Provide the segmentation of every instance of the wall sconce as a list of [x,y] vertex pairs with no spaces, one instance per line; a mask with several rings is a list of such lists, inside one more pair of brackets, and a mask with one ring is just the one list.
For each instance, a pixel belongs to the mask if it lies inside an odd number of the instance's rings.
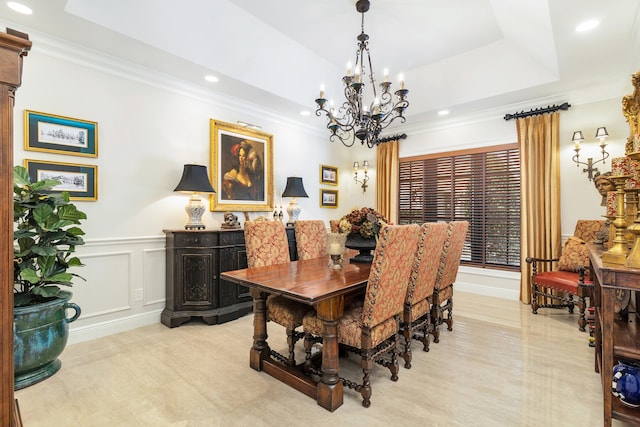
[[595,172],[598,172],[598,169],[593,167],[596,163],[603,162],[609,157],[609,153],[606,150],[606,139],[608,135],[605,127],[599,127],[596,132],[595,137],[599,139],[600,141],[599,145],[601,149],[602,158],[594,162],[592,158],[588,158],[586,163],[579,161],[580,144],[584,139],[583,135],[581,131],[577,131],[573,133],[572,141],[574,144],[574,150],[576,153],[572,159],[578,166],[583,165],[587,167],[582,170],[588,174],[588,179],[591,181],[595,175]]
[[364,160],[362,168],[364,172],[364,176],[362,180],[358,180],[359,164],[358,162],[354,162],[353,166],[354,170],[354,179],[356,183],[361,184],[361,187],[363,191],[363,193],[365,193],[368,186],[367,183],[369,179],[368,172],[368,167],[369,165],[367,160]]
[[216,193],[212,187],[209,179],[206,166],[193,164],[185,164],[181,179],[174,191],[190,192],[192,195],[189,200],[189,203],[185,206],[185,210],[188,214],[189,220],[185,227],[188,230],[192,230],[205,229],[205,225],[201,221],[205,208],[198,193]]

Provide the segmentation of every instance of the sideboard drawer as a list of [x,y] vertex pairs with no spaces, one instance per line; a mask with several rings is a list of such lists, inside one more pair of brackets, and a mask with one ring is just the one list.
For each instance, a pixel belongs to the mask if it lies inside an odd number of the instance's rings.
[[174,244],[176,248],[193,247],[208,247],[217,245],[218,236],[217,233],[197,232],[183,232],[174,232]]

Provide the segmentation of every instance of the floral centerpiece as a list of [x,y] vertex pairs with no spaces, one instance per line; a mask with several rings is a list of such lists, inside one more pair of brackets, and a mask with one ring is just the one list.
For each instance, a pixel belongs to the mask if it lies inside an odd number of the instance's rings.
[[348,214],[342,217],[339,222],[339,232],[351,235],[359,235],[366,239],[377,238],[379,235],[380,229],[389,222],[383,215],[371,208],[367,207],[364,207],[360,209],[354,209]]
[[347,234],[346,247],[359,250],[359,254],[351,258],[351,262],[371,263],[373,259],[371,252],[375,247],[381,228],[389,222],[383,215],[371,208],[364,207],[359,209],[354,209],[348,214],[344,216],[340,219],[338,227],[340,232]]

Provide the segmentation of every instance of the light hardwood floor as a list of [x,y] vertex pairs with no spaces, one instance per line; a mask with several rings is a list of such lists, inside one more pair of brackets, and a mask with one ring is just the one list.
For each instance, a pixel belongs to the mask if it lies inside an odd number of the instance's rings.
[[[377,365],[372,372],[372,405],[369,409],[362,408],[360,395],[352,390],[345,390],[344,404],[333,413],[324,410],[312,400],[264,373],[253,371],[247,364],[252,340],[252,315],[225,324],[207,326],[197,320],[173,329],[158,324],[67,347],[61,358],[64,366],[54,377],[16,393],[26,427],[48,426],[241,426],[260,425],[371,426],[375,425],[436,426],[602,426],[602,394],[598,375],[594,371],[594,350],[588,346],[587,335],[577,330],[577,314],[571,315],[564,310],[539,309],[539,315],[533,315],[529,307],[518,302],[456,292],[454,296],[454,331],[442,331],[440,343],[432,343],[430,353],[422,352],[420,344],[414,341],[413,366],[409,371],[401,367],[398,383],[390,382],[387,369]],[[269,323],[269,341],[273,348],[285,350],[284,328]],[[347,361],[341,362],[341,373],[360,376],[359,360],[352,354]]]

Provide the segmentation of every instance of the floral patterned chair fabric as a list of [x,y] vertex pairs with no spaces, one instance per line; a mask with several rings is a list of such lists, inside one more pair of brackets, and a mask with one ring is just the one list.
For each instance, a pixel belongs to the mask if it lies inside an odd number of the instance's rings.
[[[248,267],[266,266],[281,263],[290,262],[289,248],[284,225],[278,221],[245,221],[245,239]],[[294,348],[296,343],[303,335],[294,330],[301,326],[304,315],[311,310],[310,306],[290,300],[281,296],[269,295],[266,302],[267,319],[285,327],[289,349],[287,364],[291,366],[295,366]]]
[[[391,379],[396,382],[398,378],[399,330],[399,322],[403,309],[407,288],[412,270],[419,231],[419,226],[415,224],[396,226],[386,226],[382,228],[376,247],[363,303],[356,303],[345,308],[344,315],[337,321],[338,343],[346,346],[347,350],[359,354],[362,359],[363,379],[361,384],[341,377],[345,386],[360,391],[363,399],[362,406],[370,407],[371,388],[369,371],[376,361],[382,361],[384,356],[389,354],[392,360],[383,362],[391,371]],[[303,318],[303,326],[305,333],[305,347],[308,360],[311,356],[311,348],[313,341],[313,335],[322,335],[322,323],[315,313],[311,312]]]
[[[581,331],[586,331],[586,298],[592,297],[592,282],[584,277],[589,267],[589,257],[586,243],[591,242],[596,239],[598,233],[605,225],[603,220],[578,220],[573,236],[566,241],[560,257],[548,259],[533,257],[527,257],[526,262],[531,265],[531,305],[533,314],[537,314],[538,308],[567,308],[571,314],[577,304],[579,311],[578,326]],[[557,261],[557,270],[538,272],[538,264],[545,264],[550,265]]]
[[[411,338],[419,339],[423,344],[423,351],[429,351],[429,337],[431,300],[434,290],[439,266],[448,232],[448,223],[425,223],[421,226],[414,260],[414,264],[407,290],[404,306],[403,318],[401,322],[401,327],[404,337],[405,346],[402,355],[405,361],[405,368],[410,368],[412,359],[411,350]],[[416,331],[421,331],[423,335],[413,335]]]
[[[439,343],[439,327],[443,322],[447,324],[449,332],[452,330],[453,288],[453,284],[456,280],[469,223],[466,221],[452,221],[449,223],[448,236],[444,248],[440,264],[433,296],[431,320],[433,324],[432,331],[434,338],[434,342]],[[447,319],[443,318],[445,310],[447,313]]]
[[327,255],[326,241],[327,231],[324,221],[320,220],[297,220],[294,224],[298,256],[298,260],[302,260],[321,257]]
[[281,263],[290,262],[289,248],[284,225],[278,221],[246,221],[244,230],[247,255],[247,262],[249,267],[256,267],[276,264]]
[[330,231],[333,233],[339,233],[339,220],[330,220]]
[[593,242],[596,238],[598,233],[605,225],[605,220],[578,220],[575,227],[574,236],[575,237],[584,241],[585,242]]

